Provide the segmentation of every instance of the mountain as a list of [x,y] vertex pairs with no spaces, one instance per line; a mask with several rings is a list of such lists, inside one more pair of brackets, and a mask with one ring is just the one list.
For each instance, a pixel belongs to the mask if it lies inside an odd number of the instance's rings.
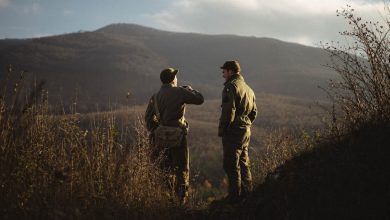
[[[317,88],[318,85],[325,86],[329,78],[334,77],[334,72],[322,66],[330,62],[328,56],[322,49],[267,38],[247,37],[231,35],[209,35],[190,33],[180,33],[164,31],[132,24],[113,24],[91,32],[81,32],[55,36],[21,40],[0,40],[0,65],[4,67],[9,64],[13,65],[15,70],[28,70],[27,77],[36,80],[44,79],[50,94],[49,99],[53,101],[61,100],[65,104],[76,100],[86,106],[80,108],[88,109],[90,105],[111,103],[126,104],[126,102],[145,103],[148,99],[160,86],[159,73],[163,68],[172,66],[179,69],[179,84],[190,84],[195,88],[203,92],[206,99],[212,99],[219,98],[223,82],[222,74],[219,68],[225,60],[239,60],[242,67],[242,72],[247,81],[254,89],[256,93],[267,93],[278,94],[309,98],[324,96],[323,92]],[[126,93],[130,90],[132,95],[130,100],[126,99]],[[7,75],[2,71],[1,76]]]

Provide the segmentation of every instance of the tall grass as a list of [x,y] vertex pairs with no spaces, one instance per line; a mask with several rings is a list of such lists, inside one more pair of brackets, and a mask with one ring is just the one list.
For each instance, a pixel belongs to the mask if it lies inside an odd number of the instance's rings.
[[16,89],[11,98],[7,100],[5,92],[0,100],[0,213],[5,218],[41,217],[60,218],[93,216],[94,218],[125,217],[159,218],[169,214],[168,209],[176,204],[170,202],[169,190],[163,185],[167,175],[158,169],[155,161],[150,160],[151,147],[149,145],[148,134],[141,120],[126,124],[119,131],[119,125],[113,114],[102,114],[98,117],[93,116],[87,119],[81,119],[79,115],[57,115],[51,114],[47,99],[41,92],[42,88],[37,87],[27,101],[21,102],[19,98],[20,94]]
[[303,130],[300,133],[292,131],[288,129],[276,129],[268,132],[264,140],[264,148],[259,151],[252,150],[252,169],[254,182],[258,185],[264,183],[269,178],[278,178],[278,168],[284,165],[288,161],[301,154],[313,150],[315,146],[322,138],[319,131],[315,132],[310,132]]

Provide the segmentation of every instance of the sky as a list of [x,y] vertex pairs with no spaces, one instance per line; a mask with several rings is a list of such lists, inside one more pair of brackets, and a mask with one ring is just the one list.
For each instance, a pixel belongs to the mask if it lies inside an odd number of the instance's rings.
[[0,0],[0,39],[9,38],[33,38],[82,31],[92,31],[113,23],[132,23],[164,30],[179,32],[186,32],[210,34],[231,34],[243,36],[269,37],[311,46],[319,45],[320,41],[325,42],[344,40],[339,36],[339,32],[347,29],[346,21],[336,15],[336,10],[345,8],[347,4],[352,5],[358,14],[364,18],[374,20],[382,19],[384,12],[384,0]]

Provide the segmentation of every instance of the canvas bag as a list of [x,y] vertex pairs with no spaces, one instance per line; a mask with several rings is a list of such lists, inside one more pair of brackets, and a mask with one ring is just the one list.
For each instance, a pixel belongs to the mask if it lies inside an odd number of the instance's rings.
[[158,96],[154,95],[154,106],[157,118],[160,123],[159,125],[154,131],[155,142],[157,146],[170,148],[179,147],[183,137],[183,132],[182,128],[179,127],[165,126],[161,124],[161,119],[157,103],[157,97]]

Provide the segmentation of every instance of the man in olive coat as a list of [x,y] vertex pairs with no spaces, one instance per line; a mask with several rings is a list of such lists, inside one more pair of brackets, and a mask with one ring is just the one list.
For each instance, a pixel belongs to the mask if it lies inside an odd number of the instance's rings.
[[257,115],[257,109],[255,101],[255,96],[253,91],[246,83],[243,77],[240,73],[240,64],[236,61],[226,61],[222,67],[220,67],[223,71],[223,76],[225,80],[222,96],[221,114],[219,123],[218,136],[222,137],[223,151],[223,167],[229,180],[228,197],[229,202],[234,203],[239,201],[247,196],[252,189],[252,180],[250,168],[250,162],[248,154],[248,150],[251,132],[250,128]]
[[[162,85],[159,91],[151,97],[145,113],[145,119],[148,130],[153,134],[153,131],[160,125],[183,128],[183,135],[181,143],[178,147],[166,146],[155,146],[155,153],[162,157],[161,167],[166,171],[172,174],[173,178],[174,186],[175,191],[181,203],[186,203],[186,199],[188,195],[189,179],[189,152],[187,142],[188,124],[184,116],[186,104],[194,104],[199,105],[203,103],[204,99],[201,93],[191,88],[191,86],[177,87],[177,76],[178,70],[173,68],[166,68],[160,74]],[[159,116],[157,116],[156,107],[158,108]],[[157,106],[155,106],[154,100],[157,100]]]

